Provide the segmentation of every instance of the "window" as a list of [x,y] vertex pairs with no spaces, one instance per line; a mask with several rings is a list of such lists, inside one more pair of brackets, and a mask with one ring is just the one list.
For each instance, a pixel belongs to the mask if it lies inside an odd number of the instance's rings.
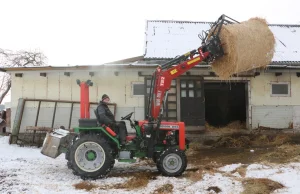
[[193,88],[194,87],[194,83],[191,79],[191,81],[189,81],[189,85],[188,86],[189,88]]
[[196,93],[196,97],[201,97],[201,90],[197,90]]
[[194,97],[194,91],[193,90],[189,90],[189,97]]
[[187,97],[186,92],[186,90],[181,90],[181,97]]
[[273,82],[275,83],[271,83],[271,96],[290,96],[290,83],[288,82],[275,82],[277,83]]
[[186,81],[185,80],[181,80],[181,88],[186,88]]
[[132,94],[135,96],[140,96],[144,95],[145,88],[144,83],[140,82],[135,82],[137,83],[132,83]]

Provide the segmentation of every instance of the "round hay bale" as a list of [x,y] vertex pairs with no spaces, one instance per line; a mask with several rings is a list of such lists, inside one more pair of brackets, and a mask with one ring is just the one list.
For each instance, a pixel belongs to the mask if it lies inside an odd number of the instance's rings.
[[238,24],[234,24],[224,25],[222,28],[219,36],[224,50],[225,55],[212,63],[212,68],[215,73],[222,79],[228,79],[231,75],[236,74],[250,70],[258,68],[266,67],[272,60],[274,53],[275,39],[273,34],[269,28],[265,19],[257,18],[252,18],[247,21],[242,22]]

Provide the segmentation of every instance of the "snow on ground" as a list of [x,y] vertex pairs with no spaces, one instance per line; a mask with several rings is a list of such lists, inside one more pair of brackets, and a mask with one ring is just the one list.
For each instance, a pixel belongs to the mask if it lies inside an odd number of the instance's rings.
[[[160,186],[168,183],[174,185],[173,193],[216,193],[213,191],[208,191],[208,188],[215,186],[221,189],[222,193],[240,193],[244,190],[241,181],[241,176],[229,176],[230,173],[243,164],[237,164],[227,165],[218,169],[217,173],[206,173],[200,181],[194,182],[186,178],[179,178],[158,176],[155,180],[150,180],[146,188],[133,190],[111,189],[104,190],[96,189],[90,191],[82,190],[75,190],[74,184],[82,182],[80,178],[72,174],[71,170],[67,168],[63,153],[56,160],[40,154],[40,148],[32,147],[21,147],[17,145],[8,145],[8,137],[0,137],[0,193],[25,193],[23,194],[40,193],[54,194],[61,193],[151,193]],[[291,163],[278,165],[272,164],[252,164],[247,167],[246,178],[267,178],[281,183],[287,187],[274,192],[276,193],[299,193],[300,189],[300,163]],[[151,171],[156,171],[154,167],[133,164],[119,163],[117,161],[111,173],[124,171],[125,172],[135,171],[147,169]],[[108,178],[96,180],[91,182],[99,186],[116,184],[117,183],[124,183],[129,177],[109,177]]]
[[230,172],[243,165],[240,163],[239,164],[235,164],[223,166],[224,167],[219,168],[220,171],[229,172]]
[[300,163],[291,163],[287,165],[283,164],[279,165],[271,165],[267,167],[263,166],[260,167],[256,165],[253,169],[253,165],[248,166],[246,175],[247,177],[256,178],[268,178],[275,181],[279,182],[285,186],[287,188],[281,189],[279,193],[300,193]]

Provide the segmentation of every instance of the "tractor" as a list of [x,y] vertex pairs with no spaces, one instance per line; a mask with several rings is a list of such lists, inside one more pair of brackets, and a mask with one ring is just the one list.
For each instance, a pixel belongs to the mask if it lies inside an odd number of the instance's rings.
[[120,119],[126,121],[135,130],[135,135],[131,135],[127,136],[125,145],[121,147],[118,135],[110,127],[101,123],[97,109],[94,112],[96,119],[90,119],[89,110],[89,95],[88,88],[94,84],[89,80],[85,82],[77,81],[81,88],[81,116],[78,127],[74,127],[73,130],[67,130],[60,128],[47,133],[42,148],[41,153],[52,158],[58,157],[61,153],[65,153],[65,157],[67,161],[67,166],[72,169],[74,174],[79,176],[83,179],[96,179],[106,177],[114,165],[116,159],[120,162],[134,162],[138,158],[144,158],[151,159],[156,163],[157,169],[163,176],[169,176],[173,177],[180,176],[186,169],[188,160],[185,153],[189,146],[189,142],[186,138],[185,133],[185,122],[168,122],[162,120],[166,101],[172,80],[186,72],[201,62],[209,63],[223,56],[224,54],[219,36],[222,25],[230,24],[235,22],[223,14],[212,26],[210,30],[200,37],[203,41],[199,48],[177,57],[164,64],[157,67],[153,73],[152,78],[149,98],[148,98],[146,119],[137,121],[132,119],[133,111]]

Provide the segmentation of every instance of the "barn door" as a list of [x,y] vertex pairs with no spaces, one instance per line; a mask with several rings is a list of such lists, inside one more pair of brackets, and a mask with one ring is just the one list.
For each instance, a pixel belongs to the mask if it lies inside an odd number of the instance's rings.
[[180,82],[180,103],[181,117],[181,121],[185,122],[186,127],[187,126],[204,126],[205,124],[205,109],[204,90],[203,79],[181,79]]

